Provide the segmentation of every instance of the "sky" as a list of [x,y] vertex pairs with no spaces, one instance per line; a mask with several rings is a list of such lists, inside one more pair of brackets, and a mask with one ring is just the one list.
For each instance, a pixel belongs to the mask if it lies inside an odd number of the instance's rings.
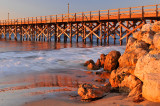
[[148,5],[160,4],[160,0],[0,0],[0,19],[7,19],[8,15],[8,11],[10,14],[10,19],[17,18],[32,17],[39,16],[54,15],[59,14],[63,14],[67,13],[68,9],[68,5],[66,4],[70,3],[70,13],[80,12],[89,11],[103,10],[112,9],[123,8],[139,6]]

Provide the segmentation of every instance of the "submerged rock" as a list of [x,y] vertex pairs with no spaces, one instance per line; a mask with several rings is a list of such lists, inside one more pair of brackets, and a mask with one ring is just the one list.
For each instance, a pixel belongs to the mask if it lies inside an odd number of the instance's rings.
[[101,86],[99,87],[94,85],[88,84],[85,83],[85,84],[80,85],[78,89],[78,93],[81,97],[82,100],[92,100],[101,98],[101,97],[105,96],[105,93],[109,92],[111,88],[110,84],[104,85],[106,86]]
[[92,63],[90,63],[87,67],[88,70],[96,70],[101,69],[99,67]]
[[90,63],[95,64],[95,63],[92,59],[87,61],[84,63],[84,66],[88,66]]
[[111,51],[106,57],[104,65],[104,70],[107,71],[111,72],[112,70],[117,69],[119,64],[118,65],[118,60],[121,55],[122,54],[118,51]]

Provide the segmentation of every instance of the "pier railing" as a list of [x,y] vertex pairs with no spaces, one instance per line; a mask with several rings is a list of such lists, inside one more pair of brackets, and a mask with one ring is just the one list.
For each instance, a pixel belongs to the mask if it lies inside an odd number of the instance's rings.
[[160,7],[159,9],[160,4],[156,4],[158,5],[151,5],[143,6],[133,7],[125,8],[113,9],[105,10],[93,11],[81,12],[77,13],[63,14],[53,15],[45,16],[29,17],[25,18],[21,18],[5,20],[0,20],[0,25],[14,25],[29,24],[33,24],[50,23],[67,22],[76,22],[81,21],[79,22],[86,21],[92,21],[109,20],[114,20],[127,19],[140,18],[155,17],[159,17],[160,15]]

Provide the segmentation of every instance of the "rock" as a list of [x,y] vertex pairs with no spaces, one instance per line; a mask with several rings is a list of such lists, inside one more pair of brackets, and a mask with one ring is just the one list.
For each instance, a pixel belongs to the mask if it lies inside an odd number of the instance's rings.
[[78,93],[81,97],[82,100],[92,100],[100,98],[106,95],[104,94],[108,92],[109,92],[111,88],[110,84],[106,84],[105,86],[97,86],[89,84],[85,84],[87,83],[80,85],[78,89]]
[[133,98],[133,102],[138,103],[142,102],[143,100],[144,102],[144,97],[143,99],[142,95],[138,95],[140,96]]
[[155,46],[153,44],[149,46],[149,51],[156,49],[155,48]]
[[134,73],[135,67],[133,66],[129,66],[131,67],[126,67],[118,68],[116,71],[117,76],[118,74],[127,73],[125,74],[130,74],[134,75]]
[[104,70],[107,71],[111,72],[112,70],[117,69],[119,64],[118,65],[118,60],[121,55],[122,54],[118,51],[111,51],[106,57],[104,65]]
[[105,56],[107,56],[105,54],[101,54],[100,56],[100,60],[105,60]]
[[148,31],[150,32],[144,32],[142,37],[142,41],[143,41],[148,44],[153,44],[153,37],[155,33],[152,31]]
[[99,58],[95,64],[96,66],[100,68],[101,67],[101,63]]
[[90,63],[94,64],[96,63],[92,60],[89,60],[85,62],[84,65],[84,66],[88,66]]
[[98,70],[100,68],[95,65],[96,64],[91,63],[87,66],[88,71],[89,70]]
[[119,75],[116,74],[116,70],[113,70],[111,73],[109,80],[110,83],[112,87],[117,88],[115,87],[119,87],[119,85],[121,82],[119,79],[121,78],[117,76]]
[[144,77],[142,91],[142,96],[146,99],[150,101],[156,102],[160,102],[160,73],[149,73],[151,74],[146,74]]
[[151,55],[150,53],[146,55],[141,57],[138,61],[136,65],[136,68],[134,74],[143,82],[142,91],[142,96],[148,100],[155,102],[160,102],[160,54],[158,53],[154,53],[153,51]]
[[152,31],[153,23],[149,23],[151,24],[146,24],[142,26],[141,31]]
[[139,84],[142,84],[142,82],[137,78],[133,75],[126,75],[123,80],[119,86],[120,87],[127,87],[132,90],[134,88]]
[[158,21],[154,23],[152,27],[152,31],[156,32],[160,32],[160,21]]
[[126,50],[127,49],[137,40],[135,38],[131,37],[128,39],[128,42],[126,46]]
[[104,64],[106,56],[105,54],[101,54],[100,57],[101,68],[102,67],[104,67]]
[[110,75],[110,73],[106,72],[102,72],[100,76],[100,77],[105,79],[109,79]]
[[146,55],[148,52],[149,51],[147,51],[142,48],[139,48],[135,49],[131,51],[127,51],[120,57],[118,61],[119,61],[119,65],[120,69],[121,67],[125,67],[136,66],[136,64],[139,58],[142,56]]
[[139,84],[143,84],[142,83],[138,78],[133,75],[132,75],[134,71],[135,68],[133,67],[124,67],[122,68],[118,68],[117,70],[113,70],[111,73],[109,80],[110,83],[112,87],[116,87],[114,88],[119,87],[120,89],[120,91],[127,92],[128,92],[133,89]]
[[98,78],[94,81],[99,82],[105,82],[107,80],[103,78]]
[[132,89],[128,96],[129,97],[134,97],[135,98],[140,96],[141,94],[142,96],[142,83],[138,84],[135,88]]
[[134,73],[135,67],[123,67],[121,68],[116,69],[118,70],[113,70],[111,73],[109,80],[110,83],[112,87],[119,87],[119,86],[124,79],[124,78],[126,75],[130,75],[130,74]]
[[153,48],[153,49],[149,51],[149,54],[160,54],[160,49]]
[[135,66],[137,62],[138,59],[142,56],[148,53],[149,49],[149,45],[142,41],[135,40],[134,38],[130,38],[129,41],[129,45],[128,43],[125,51],[123,55],[119,58],[118,63],[119,61],[119,66],[120,68],[123,67]]
[[154,36],[153,41],[153,43],[156,48],[160,49],[160,33],[156,33]]
[[132,43],[133,44],[127,45],[125,52],[126,52],[129,51],[127,52],[135,50],[139,48],[146,50],[148,50],[150,45],[149,45],[143,41],[142,41],[137,40]]
[[142,56],[138,61],[136,65],[136,68],[134,73],[136,77],[137,77],[142,81],[144,81],[144,78],[146,74],[148,74],[152,73],[153,75],[153,73],[160,74],[160,54],[149,54]]
[[138,32],[133,33],[133,38],[138,39],[136,40],[141,40],[143,36],[142,35],[142,31],[138,31]]
[[88,74],[92,74],[94,72],[90,71],[84,71]]

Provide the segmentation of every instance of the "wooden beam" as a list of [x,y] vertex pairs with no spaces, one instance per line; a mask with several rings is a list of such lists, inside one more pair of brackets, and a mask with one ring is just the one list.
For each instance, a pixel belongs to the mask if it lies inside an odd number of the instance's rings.
[[131,34],[136,30],[144,25],[144,23],[142,23],[139,25],[131,31],[121,38],[119,39],[120,41],[125,38],[125,37],[130,35]]

